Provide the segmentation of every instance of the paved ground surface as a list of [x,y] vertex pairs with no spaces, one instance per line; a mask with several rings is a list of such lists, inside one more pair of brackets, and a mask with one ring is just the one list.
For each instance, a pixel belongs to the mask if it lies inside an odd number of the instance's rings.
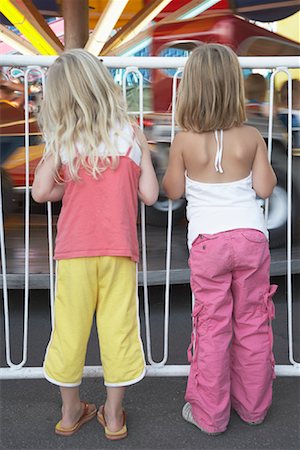
[[[125,404],[128,417],[129,436],[126,440],[115,443],[107,442],[100,426],[95,419],[84,426],[74,437],[66,438],[56,436],[53,431],[54,423],[59,414],[59,398],[57,390],[42,380],[14,381],[6,381],[2,387],[2,408],[5,408],[1,416],[2,434],[1,439],[2,449],[20,449],[43,450],[54,449],[83,450],[110,449],[114,448],[130,450],[159,450],[179,450],[210,449],[227,450],[258,449],[290,450],[299,448],[299,411],[296,406],[296,388],[299,394],[299,381],[291,378],[279,378],[275,381],[273,406],[264,424],[254,428],[244,424],[233,412],[227,432],[222,435],[213,437],[207,436],[196,428],[183,421],[180,414],[185,386],[185,379],[148,378],[128,390]],[[98,380],[88,379],[83,381],[82,392],[83,398],[95,401],[99,404],[103,399],[103,390]]]
[[[299,430],[300,410],[299,412],[300,379],[292,377],[277,377],[274,383],[274,397],[273,404],[264,424],[257,427],[251,427],[245,424],[233,412],[227,432],[217,437],[207,436],[181,419],[181,409],[183,404],[186,381],[185,377],[167,378],[152,378],[146,377],[143,381],[129,388],[126,397],[125,406],[128,417],[129,436],[126,440],[113,443],[106,441],[101,428],[95,420],[83,427],[77,434],[70,438],[57,437],[54,433],[54,426],[60,415],[60,398],[57,388],[44,380],[17,380],[1,381],[1,432],[0,439],[1,449],[28,450],[38,450],[59,449],[86,450],[119,448],[130,450],[192,450],[196,449],[237,450],[258,450],[263,449],[286,450],[298,449],[300,441]],[[190,306],[189,289],[187,285],[172,286],[171,297],[170,330],[170,348],[168,364],[186,364],[186,349],[189,342],[190,328]],[[50,331],[50,324],[48,308],[48,294],[46,290],[31,292],[30,309],[28,366],[41,366]],[[276,318],[273,325],[275,355],[277,364],[288,364],[285,293],[286,289],[284,276],[271,280],[281,285],[275,298],[276,310]],[[162,354],[163,322],[163,289],[154,286],[150,291],[151,320],[154,359],[160,360]],[[16,361],[20,360],[22,305],[22,291],[11,291],[10,296],[11,320],[12,358]],[[104,399],[104,391],[101,379],[83,379],[82,390],[82,398],[100,405]],[[295,298],[294,311],[294,339],[295,359],[300,360],[300,328],[298,319],[300,311],[300,279],[299,275],[294,278],[294,294]],[[95,330],[92,331],[87,358],[87,365],[99,364],[98,350]],[[4,339],[3,327],[1,327],[1,367],[5,366],[3,343]],[[144,337],[144,328],[142,319],[142,328]],[[141,314],[143,309],[141,301]]]

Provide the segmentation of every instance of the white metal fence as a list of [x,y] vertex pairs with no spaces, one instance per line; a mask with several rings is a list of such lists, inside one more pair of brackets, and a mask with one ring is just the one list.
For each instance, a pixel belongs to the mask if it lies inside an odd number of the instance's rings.
[[[276,365],[276,375],[293,376],[300,376],[300,364],[294,360],[293,341],[293,309],[291,256],[292,234],[292,118],[291,114],[292,104],[291,77],[288,69],[300,67],[299,58],[295,57],[244,57],[239,59],[243,68],[255,68],[274,69],[270,82],[270,111],[273,111],[274,97],[274,78],[278,72],[285,72],[288,77],[288,134],[287,167],[288,216],[287,227],[287,300],[288,322],[288,348],[290,365]],[[25,259],[24,276],[25,282],[24,303],[23,349],[21,362],[15,364],[11,358],[9,304],[6,265],[5,236],[3,221],[2,195],[0,182],[0,231],[5,334],[6,360],[8,367],[0,368],[0,379],[8,379],[43,378],[42,367],[26,367],[27,355],[28,331],[29,281],[29,230],[30,218],[29,209],[30,201],[29,178],[29,121],[28,96],[25,96],[25,144],[26,166],[25,214]],[[146,327],[146,345],[148,362],[147,371],[147,376],[187,376],[190,366],[182,365],[167,365],[168,353],[170,286],[170,271],[172,228],[172,205],[169,201],[166,249],[166,264],[163,359],[157,363],[152,358],[147,271],[145,207],[141,206],[142,254],[144,294],[145,323]],[[171,141],[175,132],[175,103],[177,79],[185,63],[187,58],[133,57],[128,58],[120,57],[104,57],[102,62],[111,68],[124,68],[123,85],[124,95],[126,95],[126,78],[128,74],[133,72],[137,75],[139,82],[139,113],[141,127],[143,123],[143,78],[139,68],[172,68],[177,70],[173,78],[172,117]],[[34,57],[8,55],[1,58],[0,65],[24,67],[25,75],[25,92],[28,92],[28,76],[32,70],[40,70],[42,82],[44,86],[45,68],[51,65],[55,58],[38,56]],[[53,322],[54,288],[52,221],[51,204],[47,204],[48,217],[49,272],[50,280],[50,299],[51,317]],[[102,375],[102,368],[97,366],[89,366],[84,369],[84,377],[94,377]],[[271,159],[272,143],[273,114],[269,115],[269,125],[268,150]],[[265,209],[268,216],[268,201]]]

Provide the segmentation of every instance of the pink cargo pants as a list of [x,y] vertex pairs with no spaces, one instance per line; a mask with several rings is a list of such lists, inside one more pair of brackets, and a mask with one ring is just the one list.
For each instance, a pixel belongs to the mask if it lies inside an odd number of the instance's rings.
[[273,339],[271,321],[274,317],[274,305],[271,297],[276,291],[277,285],[270,286],[269,276],[270,272],[270,256],[268,242],[264,234],[255,229],[238,229],[210,235],[199,235],[193,244],[190,253],[189,264],[191,271],[191,288],[195,298],[192,339],[188,354],[191,365],[185,398],[192,406],[193,417],[203,430],[209,432],[221,432],[226,430],[230,417],[231,405],[245,422],[259,422],[263,420],[272,402],[272,383],[274,376],[274,359],[272,351]]

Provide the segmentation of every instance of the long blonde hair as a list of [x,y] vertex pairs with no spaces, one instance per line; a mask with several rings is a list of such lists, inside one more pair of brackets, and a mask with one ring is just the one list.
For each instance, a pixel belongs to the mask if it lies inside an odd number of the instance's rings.
[[[108,167],[116,168],[118,161],[118,151],[114,141],[121,135],[125,125],[130,122],[120,88],[114,81],[106,67],[93,55],[82,49],[73,49],[62,54],[53,64],[50,68],[47,75],[45,95],[39,117],[39,123],[45,138],[45,157],[50,154],[54,155],[58,166],[62,149],[68,160],[70,175],[72,179],[79,179],[78,170],[82,166],[92,174],[95,178]],[[97,149],[102,142],[105,149],[101,155],[101,165],[99,153]]]
[[179,126],[186,131],[192,131],[198,133],[210,131],[218,129],[228,129],[234,126],[240,126],[246,120],[244,88],[242,72],[236,55],[229,47],[219,44],[203,44],[198,47],[191,53],[185,66],[182,80],[179,85],[176,109],[176,119]]

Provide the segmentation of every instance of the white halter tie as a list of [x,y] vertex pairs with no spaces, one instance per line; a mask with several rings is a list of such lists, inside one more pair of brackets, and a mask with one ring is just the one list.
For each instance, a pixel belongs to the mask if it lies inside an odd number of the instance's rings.
[[217,143],[217,151],[215,159],[215,166],[216,172],[222,173],[224,172],[222,168],[221,163],[223,151],[223,130],[220,130],[220,142],[219,139],[218,134],[218,130],[215,130],[214,132],[216,141]]

